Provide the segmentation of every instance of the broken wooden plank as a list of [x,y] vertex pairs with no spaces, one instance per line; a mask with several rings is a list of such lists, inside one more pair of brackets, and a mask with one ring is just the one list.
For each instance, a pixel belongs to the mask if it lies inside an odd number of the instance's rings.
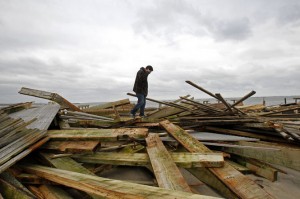
[[[39,153],[40,157],[44,159],[48,165],[54,166],[55,167],[59,169],[64,169],[62,170],[70,171],[78,173],[92,175],[96,175],[90,171],[72,159],[68,157],[64,157],[58,158],[53,159],[51,158],[52,154],[44,153]],[[92,194],[89,195],[94,199],[99,199],[102,197]],[[47,179],[50,180],[52,179]],[[41,175],[40,177],[42,177]]]
[[[209,168],[201,169],[206,171],[207,176],[211,176],[213,175],[217,177],[225,185],[233,192],[238,196],[242,198],[274,198],[260,187],[253,181],[249,178],[245,176],[230,165],[225,162],[224,167],[218,168]],[[167,120],[160,122],[161,126],[164,128],[190,152],[206,152],[208,153],[212,151],[209,149],[185,131],[179,127],[173,124]],[[226,188],[222,187],[215,187],[223,194],[227,194]],[[202,180],[204,176],[195,176]],[[193,173],[194,175],[197,171]],[[210,184],[212,186],[216,185]]]
[[243,131],[232,129],[221,128],[209,126],[206,126],[205,129],[209,131],[225,134],[229,134],[233,135],[249,137],[254,138],[258,138],[258,139],[270,141],[283,142],[283,140],[277,137],[273,136],[274,137],[261,134],[254,133]]
[[256,143],[248,142],[242,142],[242,141],[238,143],[243,146],[269,147],[280,149],[277,151],[262,150],[252,149],[232,148],[228,148],[224,147],[224,151],[235,154],[245,157],[253,158],[259,160],[263,162],[280,165],[300,171],[300,150],[299,148],[284,146],[274,144],[265,142]]
[[55,182],[66,186],[75,188],[84,191],[108,198],[129,198],[133,199],[144,198],[155,199],[159,198],[172,199],[176,198],[179,199],[186,199],[190,198],[195,199],[212,199],[216,197],[205,196],[181,191],[171,190],[155,187],[137,184],[116,180],[109,179],[96,176],[82,174],[80,173],[63,170],[47,167],[36,165],[28,165],[21,167],[26,171],[30,173],[34,173],[39,176]]
[[27,122],[35,118],[37,119],[26,127],[29,129],[34,129],[47,130],[52,122],[56,115],[59,110],[60,106],[56,104],[48,104],[46,105],[40,106],[29,109],[24,110],[14,113],[10,114],[9,116],[16,119],[19,118],[23,119],[26,123]]
[[[93,154],[84,154],[86,155],[77,154],[70,156],[80,162],[86,163],[103,164],[119,165],[138,166],[146,166],[150,164],[149,156],[145,153],[125,153],[119,152],[97,152]],[[223,157],[221,153],[191,153],[177,152],[175,153],[170,153],[173,161],[180,167],[186,168],[201,167],[222,167],[224,163]]]
[[99,141],[83,141],[79,140],[75,141],[54,141],[52,140],[48,142],[41,147],[43,149],[52,150],[62,152],[76,153],[83,152],[91,152],[95,151],[96,147],[99,145]]
[[146,137],[148,133],[148,129],[144,128],[121,128],[117,129],[85,129],[79,130],[81,129],[75,130],[52,130],[48,131],[48,135],[51,139],[55,140],[59,139],[76,140],[80,139],[81,140],[91,140],[95,139],[101,141],[117,141],[118,139],[125,138],[133,138],[137,139],[140,138],[144,138]]
[[188,192],[192,192],[189,186],[176,165],[173,161],[172,157],[171,156],[165,147],[157,134],[151,133],[147,136],[146,141],[147,145],[146,149],[154,172],[154,174],[158,183],[159,187],[168,189],[172,190],[176,190]]
[[12,165],[26,156],[36,149],[38,148],[49,140],[49,138],[47,137],[45,137],[28,148],[24,150],[20,153],[15,156],[6,162],[2,165],[0,167],[0,173],[1,173],[11,166]]
[[22,103],[19,103],[10,105],[6,107],[1,108],[2,111],[8,114],[19,111],[25,109],[27,109],[31,107],[33,102],[26,102]]
[[39,98],[47,99],[55,102],[59,104],[60,104],[62,109],[70,109],[76,111],[81,111],[78,107],[73,104],[58,94],[57,93],[53,93],[45,91],[33,89],[22,87],[20,91],[18,92],[21,94],[38,97]]
[[95,111],[103,109],[111,108],[125,105],[130,104],[130,102],[128,98],[127,99],[117,100],[119,101],[109,102],[104,104],[93,106],[90,107],[83,110],[85,112]]
[[11,199],[34,199],[35,197],[28,189],[21,184],[18,180],[14,178],[14,176],[7,172],[3,172],[5,173],[0,174],[0,192],[3,196],[4,198]]

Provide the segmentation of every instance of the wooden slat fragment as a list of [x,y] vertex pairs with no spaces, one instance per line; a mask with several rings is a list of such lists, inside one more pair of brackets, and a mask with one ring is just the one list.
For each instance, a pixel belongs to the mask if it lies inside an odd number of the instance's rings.
[[[224,167],[218,168],[206,168],[210,171],[206,174],[210,173],[214,175],[228,187],[234,193],[241,198],[259,198],[263,199],[270,198],[274,198],[260,187],[253,181],[249,178],[245,176],[230,165],[225,162]],[[182,129],[180,127],[176,126],[167,120],[160,122],[161,126],[163,127],[178,141],[190,152],[211,152],[211,150],[209,149]],[[224,187],[218,187],[219,191],[224,194]],[[205,170],[207,169],[202,169]],[[201,176],[200,177],[201,180]]]
[[[136,166],[146,166],[150,164],[149,156],[145,153],[138,153],[116,152],[96,152],[98,153],[81,155],[80,154],[70,156],[80,162],[86,163],[103,164],[121,165]],[[187,153],[180,152],[176,153],[170,153],[171,158],[175,162],[177,166],[185,168],[204,167],[221,167],[224,163],[222,154],[218,153]]]
[[140,138],[144,138],[146,137],[148,133],[148,129],[144,128],[122,128],[118,129],[97,129],[67,130],[52,130],[48,131],[48,136],[52,139],[61,139],[76,140],[80,139],[81,140],[89,140],[96,139],[100,141],[116,141],[121,138],[133,138],[137,139]]
[[28,165],[21,167],[26,171],[30,173],[34,173],[39,176],[63,185],[74,188],[108,198],[123,198],[138,199],[143,198],[156,199],[160,198],[169,199],[190,199],[188,198],[197,199],[212,199],[216,197],[206,196],[179,191],[173,190],[169,190],[161,188],[143,185],[126,182],[118,180],[113,180],[90,175],[81,174],[81,173],[74,172],[36,165]]
[[189,186],[176,165],[173,161],[173,160],[169,153],[165,147],[157,134],[151,133],[150,133],[146,139],[147,147],[146,147],[155,176],[159,186],[160,187],[173,190],[177,190],[181,191],[192,192]]

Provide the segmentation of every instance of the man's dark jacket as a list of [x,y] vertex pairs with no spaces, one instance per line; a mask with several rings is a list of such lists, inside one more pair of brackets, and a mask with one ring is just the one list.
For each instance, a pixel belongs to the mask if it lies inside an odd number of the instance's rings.
[[148,83],[147,78],[149,74],[147,73],[145,68],[143,67],[141,67],[139,71],[137,73],[134,85],[133,90],[136,94],[142,94],[146,96],[147,96],[148,92]]

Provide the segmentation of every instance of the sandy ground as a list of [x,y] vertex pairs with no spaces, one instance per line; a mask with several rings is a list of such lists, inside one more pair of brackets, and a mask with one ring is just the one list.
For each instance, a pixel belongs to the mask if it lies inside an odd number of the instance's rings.
[[[268,180],[251,174],[247,175],[269,193],[276,199],[300,199],[300,172],[290,169],[283,167],[276,166],[279,168],[287,172],[289,174],[278,173],[278,180],[274,182]],[[103,172],[99,176],[114,179],[125,180],[133,182],[142,182],[148,185],[158,186],[155,183],[155,179],[152,173],[145,168],[139,167],[135,167],[119,166]],[[200,181],[184,169],[180,169],[183,175],[194,192],[203,195],[213,196],[222,198],[223,197],[206,185]]]

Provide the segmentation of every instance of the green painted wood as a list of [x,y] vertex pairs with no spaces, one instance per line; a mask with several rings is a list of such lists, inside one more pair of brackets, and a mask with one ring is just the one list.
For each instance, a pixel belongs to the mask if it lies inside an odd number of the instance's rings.
[[188,198],[197,199],[212,199],[217,197],[205,196],[191,193],[154,187],[116,180],[109,179],[96,176],[82,174],[80,173],[63,170],[47,167],[36,165],[28,165],[22,167],[26,172],[33,173],[39,176],[60,184],[78,189],[83,191],[92,193],[108,198],[123,198],[138,199],[143,198],[156,199],[160,198],[169,199],[190,199]]

